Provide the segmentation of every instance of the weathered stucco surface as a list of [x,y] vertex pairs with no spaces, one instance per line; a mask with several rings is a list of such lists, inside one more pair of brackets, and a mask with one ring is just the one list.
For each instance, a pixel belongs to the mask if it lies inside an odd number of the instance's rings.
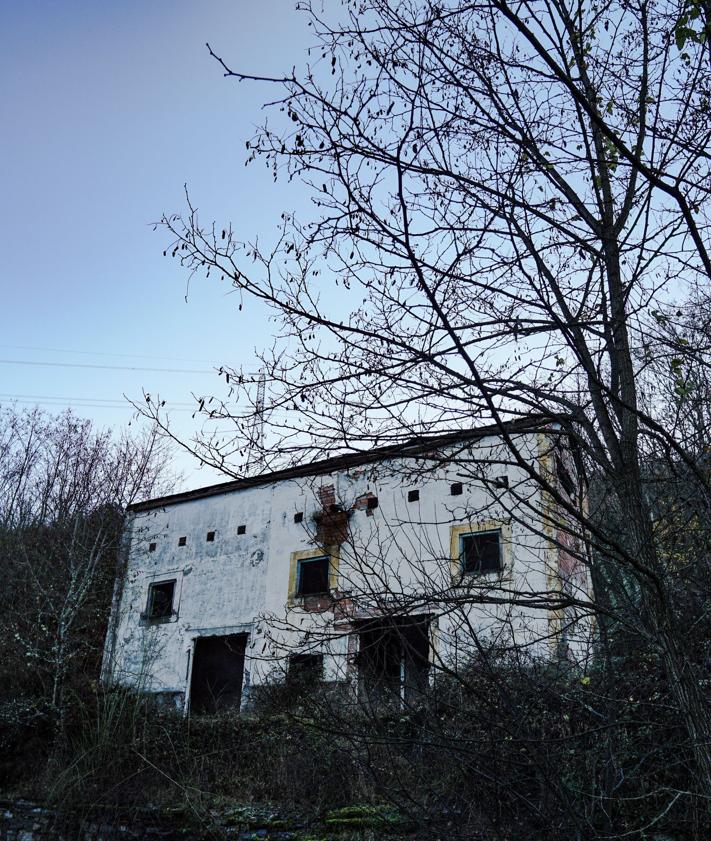
[[[197,637],[248,633],[243,696],[278,673],[288,652],[314,649],[324,654],[325,680],[352,679],[353,640],[349,640],[350,620],[390,598],[394,609],[421,595],[418,611],[430,614],[433,655],[451,663],[463,662],[472,651],[472,629],[484,637],[525,644],[531,653],[544,654],[551,650],[551,616],[547,610],[503,604],[471,604],[443,615],[436,607],[450,596],[506,590],[528,593],[543,593],[557,574],[560,555],[530,507],[541,505],[537,490],[522,469],[509,463],[499,440],[494,436],[420,458],[392,459],[315,476],[297,477],[170,504],[128,516],[125,577],[115,607],[105,661],[104,679],[164,693],[178,705],[184,704],[190,685],[191,660]],[[503,529],[503,570],[498,576],[457,577],[456,536],[494,523]],[[333,603],[313,603],[293,596],[294,559],[312,550],[318,556],[326,533],[337,561]],[[151,583],[175,579],[174,615],[158,624],[144,619]],[[540,436],[529,432],[519,440],[532,461],[540,457]],[[452,495],[452,483],[462,482],[462,495]],[[419,490],[419,500],[408,502],[408,491]],[[371,497],[377,496],[377,508],[367,507]]]

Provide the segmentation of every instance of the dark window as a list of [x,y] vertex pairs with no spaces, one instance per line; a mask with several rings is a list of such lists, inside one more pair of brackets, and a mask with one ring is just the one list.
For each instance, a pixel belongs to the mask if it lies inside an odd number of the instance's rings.
[[287,678],[290,683],[297,684],[301,686],[312,686],[320,682],[323,677],[323,656],[320,654],[306,653],[308,654],[294,654],[289,657],[289,664]]
[[181,536],[178,541],[178,545],[181,546],[181,547],[186,545],[186,538],[185,536]]
[[209,531],[207,532],[206,541],[209,542],[214,542],[215,538],[215,531]]
[[149,552],[153,552],[156,551],[157,545],[155,542],[151,542],[149,545]]
[[237,534],[240,535],[244,535],[246,532],[246,525],[239,525],[237,529]]
[[573,496],[575,489],[575,483],[562,459],[558,456],[556,459],[556,471],[561,486],[568,495],[569,496]]
[[458,495],[462,495],[463,491],[463,485],[461,482],[451,483],[450,489],[450,493],[454,496]]
[[303,512],[298,512],[294,514],[294,523],[301,523],[303,520]]
[[502,571],[501,554],[501,531],[497,530],[485,531],[467,535],[461,536],[461,559],[463,572],[478,574]]
[[408,502],[413,502],[418,501],[420,497],[420,493],[418,489],[408,491],[407,498]]
[[297,595],[301,596],[323,594],[328,592],[329,588],[329,579],[330,557],[324,555],[324,557],[302,560],[298,562],[298,570]]
[[378,496],[371,496],[367,498],[367,502],[366,507],[369,511],[377,508],[379,503],[378,502]]
[[494,485],[499,488],[509,488],[509,480],[507,475],[503,475],[495,478],[494,481]]
[[175,584],[175,580],[150,584],[146,618],[150,620],[163,619],[171,617],[173,613],[173,604]]

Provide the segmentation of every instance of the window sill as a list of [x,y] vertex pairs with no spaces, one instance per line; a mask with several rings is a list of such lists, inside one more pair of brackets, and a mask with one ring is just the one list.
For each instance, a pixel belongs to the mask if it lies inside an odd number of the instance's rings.
[[151,617],[144,613],[140,613],[140,621],[141,625],[148,626],[166,624],[177,621],[178,617],[177,613],[173,612],[171,615],[159,617]]
[[473,570],[463,570],[460,575],[467,578],[474,577],[474,578],[490,576],[502,577],[505,572],[503,568],[492,570],[485,570],[481,571]]

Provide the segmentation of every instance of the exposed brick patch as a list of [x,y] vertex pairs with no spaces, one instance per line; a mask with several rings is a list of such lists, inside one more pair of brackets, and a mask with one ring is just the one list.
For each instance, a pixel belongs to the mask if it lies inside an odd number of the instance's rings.
[[351,618],[354,614],[354,603],[352,598],[340,597],[336,599],[334,606],[334,619],[337,621]]
[[378,507],[378,498],[376,494],[370,491],[367,492],[356,499],[354,507],[355,510],[365,510],[367,515],[372,517],[374,509]]
[[335,489],[333,485],[324,485],[317,490],[317,497],[321,506],[321,510],[315,513],[313,518],[315,525],[315,539],[317,544],[322,547],[339,546],[348,538],[348,520],[352,512],[344,509],[335,501]]
[[333,600],[330,594],[319,594],[315,595],[310,595],[302,597],[302,602],[301,606],[303,610],[309,612],[320,613],[332,610],[334,605]]
[[316,495],[321,506],[325,511],[336,504],[335,493],[335,489],[334,485],[324,485],[317,488]]

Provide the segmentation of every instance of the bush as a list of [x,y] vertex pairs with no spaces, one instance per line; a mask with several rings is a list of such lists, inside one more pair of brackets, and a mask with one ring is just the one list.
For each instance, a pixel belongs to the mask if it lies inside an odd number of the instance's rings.
[[[628,658],[617,657],[584,676],[546,664],[523,665],[501,659],[475,663],[455,678],[439,678],[416,709],[378,711],[359,707],[348,694],[325,687],[310,694],[277,685],[261,695],[261,707],[249,716],[232,714],[187,718],[174,711],[161,711],[140,694],[118,689],[78,701],[66,724],[67,740],[51,742],[52,724],[36,707],[1,713],[12,725],[5,729],[3,747],[15,756],[13,770],[26,749],[29,767],[44,768],[31,785],[24,774],[24,791],[77,814],[88,814],[99,804],[125,816],[127,809],[161,808],[209,826],[215,815],[272,814],[298,816],[307,824],[319,817],[332,831],[381,823],[384,831],[407,825],[410,836],[478,839],[482,834],[525,841],[568,841],[569,837],[601,838],[627,832],[631,837],[653,820],[655,829],[686,840],[705,838],[709,815],[688,785],[693,778],[692,753],[671,700],[661,695],[658,660],[652,653],[631,647]],[[22,738],[33,730],[50,736],[35,748]]]

